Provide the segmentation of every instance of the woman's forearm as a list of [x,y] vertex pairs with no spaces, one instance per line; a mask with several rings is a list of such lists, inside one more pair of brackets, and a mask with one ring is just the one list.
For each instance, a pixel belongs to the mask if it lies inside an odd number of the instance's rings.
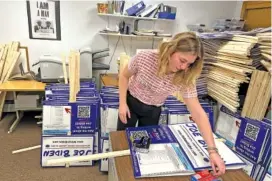
[[119,102],[121,104],[126,104],[126,99],[127,95],[128,85],[129,78],[126,77],[121,73],[119,77]]
[[213,147],[217,146],[215,144],[213,135],[212,130],[210,124],[210,123],[206,114],[203,109],[203,111],[201,111],[201,113],[195,116],[195,121],[198,126],[203,138],[204,138],[205,141],[208,147]]

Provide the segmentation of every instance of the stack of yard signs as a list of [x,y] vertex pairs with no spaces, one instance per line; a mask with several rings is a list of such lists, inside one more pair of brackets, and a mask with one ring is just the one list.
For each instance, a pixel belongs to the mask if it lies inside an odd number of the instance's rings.
[[[163,114],[167,114],[167,121],[164,121],[168,124],[176,124],[190,122],[194,122],[189,111],[184,103],[181,102],[173,96],[169,96],[165,102],[163,106],[163,111],[161,117],[162,118]],[[200,99],[200,103],[202,107],[206,113],[210,123],[212,130],[214,130],[214,123],[215,125],[214,118],[214,114],[213,107],[212,103],[205,101]]]
[[[43,103],[43,119],[42,136],[41,167],[49,167],[46,162],[51,159],[75,156],[90,155],[94,153],[98,150],[98,138],[96,139],[98,133],[99,109],[100,100],[99,95],[96,89],[96,85],[94,81],[80,82],[78,73],[79,59],[78,53],[72,51],[69,56],[71,60],[69,60],[70,71],[69,72],[69,84],[57,83],[47,84],[45,91],[45,99]],[[61,166],[93,166],[93,161],[82,162],[78,161],[68,164],[60,164],[50,165],[50,167]]]
[[204,97],[208,94],[207,87],[207,80],[208,70],[205,64],[204,65],[204,66],[200,76],[197,80],[196,85],[198,96],[199,98]]
[[258,41],[259,47],[262,57],[261,64],[267,69],[265,70],[271,71],[271,32],[267,32],[263,33],[257,33]]
[[243,118],[240,113],[235,113],[226,108],[227,107],[222,106],[219,114],[215,130],[216,135],[226,140],[226,144],[236,152],[247,165],[243,170],[256,181],[262,181],[265,176],[269,177],[269,169],[271,162],[271,120],[265,119],[261,121],[256,120],[247,118]]
[[[208,33],[200,34],[204,45],[205,54],[204,61],[205,64],[208,68],[207,82],[208,95],[222,104],[232,111],[235,112],[239,111],[243,109],[243,114],[241,115],[254,119],[262,120],[266,112],[270,98],[270,86],[271,82],[268,73],[260,70],[264,70],[264,66],[268,67],[269,58],[271,54],[267,47],[272,45],[270,40],[271,32],[267,33],[267,31],[271,31],[270,27],[269,29],[260,29],[249,32],[234,32],[212,33]],[[257,74],[258,71],[261,74]]]
[[[116,131],[117,129],[118,116],[119,104],[119,89],[116,87],[107,86],[103,86],[100,91],[100,99],[101,97],[100,104],[100,122],[99,143],[99,153],[104,153],[109,151],[109,133],[112,131]],[[108,172],[108,158],[107,158],[100,160],[100,171],[103,172]]]
[[216,100],[230,109],[235,112],[240,106],[239,89],[242,83],[249,83],[249,76],[254,69],[251,65],[252,65],[252,59],[250,59],[250,50],[254,47],[256,43],[250,42],[241,42],[242,39],[239,41],[219,39],[203,39],[203,43],[205,48],[205,63],[209,68],[207,79],[208,77],[208,94]]
[[[1,45],[0,46],[0,84],[1,84],[7,81],[10,77],[11,76],[15,66],[21,54],[19,50],[20,44],[19,42],[10,42],[12,43]],[[1,92],[0,95],[0,120],[1,120],[3,109],[4,104],[6,96],[6,92]]]

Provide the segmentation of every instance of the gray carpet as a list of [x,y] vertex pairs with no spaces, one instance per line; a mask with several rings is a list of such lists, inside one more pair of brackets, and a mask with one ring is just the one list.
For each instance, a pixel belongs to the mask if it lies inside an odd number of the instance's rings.
[[22,121],[19,124],[14,132],[10,134],[7,133],[9,128],[11,124],[5,117],[0,123],[0,181],[107,181],[107,174],[102,173],[99,171],[98,162],[95,166],[89,167],[81,167],[59,168],[42,168],[40,165],[40,149],[33,150],[21,153],[16,154],[12,154],[12,151],[15,150],[40,144],[41,134],[41,128],[36,124],[36,120],[34,117],[34,113],[29,112],[24,116]]

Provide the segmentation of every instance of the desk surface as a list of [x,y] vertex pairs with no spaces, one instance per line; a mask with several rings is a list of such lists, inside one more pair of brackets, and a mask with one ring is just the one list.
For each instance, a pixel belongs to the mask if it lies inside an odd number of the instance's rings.
[[45,89],[46,84],[41,82],[38,82],[34,80],[13,80],[15,81],[10,81],[4,82],[4,83],[0,85],[0,91],[44,91]]
[[[119,181],[140,181],[190,181],[190,178],[187,176],[164,177],[149,178],[143,179],[135,179],[133,174],[133,170],[131,161],[130,156],[121,156],[123,157],[118,157],[114,158],[115,160],[116,170],[118,175]],[[128,145],[125,133],[124,131],[118,131],[114,132],[111,132],[110,135],[112,150],[115,151],[123,150],[128,149]],[[227,171],[221,178],[225,181],[253,181],[244,171],[240,170],[230,170],[232,171]]]
[[108,86],[117,86],[118,88],[118,74],[101,74],[100,77],[101,75],[101,80],[103,84],[103,85]]

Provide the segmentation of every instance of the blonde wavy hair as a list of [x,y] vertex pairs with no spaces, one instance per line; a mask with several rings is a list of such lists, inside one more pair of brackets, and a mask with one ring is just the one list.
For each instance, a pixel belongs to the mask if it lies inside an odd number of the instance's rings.
[[194,86],[196,83],[197,78],[200,76],[202,70],[203,64],[203,59],[204,53],[203,46],[201,40],[197,37],[195,33],[191,32],[183,32],[175,35],[171,40],[167,41],[162,41],[159,46],[158,51],[159,49],[159,60],[158,58],[159,65],[158,74],[159,76],[163,76],[167,73],[169,65],[169,61],[172,54],[176,52],[180,52],[191,53],[197,56],[197,57],[194,63],[190,65],[186,71],[182,70],[179,71],[175,73],[173,80],[173,84],[175,85],[179,85]]

